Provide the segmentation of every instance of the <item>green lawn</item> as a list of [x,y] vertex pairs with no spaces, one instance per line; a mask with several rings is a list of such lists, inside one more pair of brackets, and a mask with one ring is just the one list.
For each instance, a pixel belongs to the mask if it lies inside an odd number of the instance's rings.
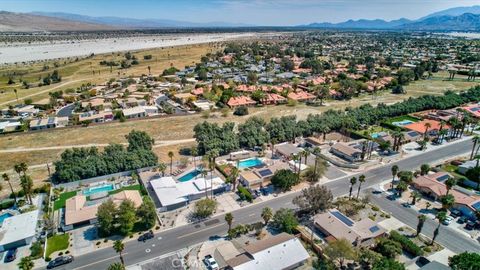
[[55,235],[47,239],[47,244],[46,257],[49,257],[53,252],[67,249],[69,246],[69,236],[68,234],[64,234],[62,235]]
[[126,186],[128,187],[123,187],[119,189],[115,189],[115,190],[109,192],[108,194],[110,195],[118,193],[124,190],[138,190],[142,195],[145,192],[140,184],[135,184],[137,185]]
[[65,192],[61,194],[60,195],[58,199],[54,202],[54,211],[58,210],[64,207],[65,207],[65,201],[70,198],[74,197],[77,193],[77,191],[71,191],[69,192]]

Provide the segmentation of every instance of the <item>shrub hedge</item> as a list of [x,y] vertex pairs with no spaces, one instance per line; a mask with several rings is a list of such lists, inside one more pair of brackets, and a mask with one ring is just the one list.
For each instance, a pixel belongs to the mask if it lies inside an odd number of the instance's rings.
[[422,249],[407,237],[393,230],[390,234],[390,239],[394,241],[399,243],[402,247],[403,250],[415,256],[420,256],[424,253]]

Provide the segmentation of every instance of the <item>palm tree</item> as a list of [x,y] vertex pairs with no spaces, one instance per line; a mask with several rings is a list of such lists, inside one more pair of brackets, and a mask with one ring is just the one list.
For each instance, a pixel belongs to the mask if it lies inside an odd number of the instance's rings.
[[422,214],[418,216],[418,220],[416,236],[418,236],[421,232],[423,228],[424,224],[426,220],[426,216]]
[[363,175],[360,175],[358,181],[359,179],[359,183],[358,190],[356,198],[358,199],[359,198],[359,194],[361,189],[362,183],[363,183],[367,180],[366,179],[365,175],[361,174]]
[[399,170],[399,169],[398,165],[394,165],[391,167],[392,177],[391,187],[393,190],[394,186],[395,176],[396,176]]
[[18,93],[17,89],[12,90],[14,91],[16,97],[17,103],[18,101]]
[[350,180],[350,187],[349,194],[349,198],[351,198],[353,187],[356,183],[357,181],[356,177],[352,177]]
[[431,128],[431,124],[428,122],[427,121],[424,125],[425,129],[424,138],[427,138],[429,129]]
[[166,167],[165,163],[161,162],[158,164],[158,169],[162,174],[162,176],[165,176],[165,172],[167,167]]
[[454,186],[456,185],[456,180],[454,178],[450,177],[448,177],[448,178],[445,182],[445,183],[447,190],[446,195],[448,195],[450,191],[453,187]]
[[109,266],[107,269],[108,270],[125,270],[125,266],[120,263],[114,263],[110,265]]
[[239,173],[239,171],[237,167],[232,167],[230,175],[230,180],[233,186],[233,190],[231,191],[235,192],[236,190],[237,181]]
[[452,208],[455,203],[455,197],[453,195],[449,194],[441,197],[440,200],[442,204],[442,209],[446,210]]
[[262,209],[262,211],[261,216],[265,223],[264,222],[265,226],[266,226],[273,216],[273,212],[271,208],[270,207],[266,207]]
[[20,178],[20,184],[24,192],[25,196],[28,200],[31,205],[33,203],[32,200],[31,196],[33,187],[33,181],[31,177],[27,175],[22,175]]
[[171,151],[168,152],[168,156],[170,159],[170,174],[172,174],[173,168],[173,161],[174,153]]
[[305,151],[301,151],[303,152],[301,153],[304,158],[304,162],[306,166],[307,165],[307,161],[308,157],[310,154],[310,152],[306,150],[303,150]]
[[473,160],[474,155],[476,146],[480,143],[480,137],[479,135],[475,135],[472,139],[473,145],[470,157],[470,160]]
[[25,256],[27,257],[22,257],[21,261],[18,264],[19,269],[26,270],[32,270],[34,267],[34,263],[31,256]]
[[416,204],[417,200],[421,198],[421,194],[419,192],[415,191],[411,193],[410,196],[412,199],[412,200],[411,204],[414,205]]
[[206,183],[207,179],[208,171],[207,172],[206,167],[202,166],[201,174],[204,180],[205,190],[205,195],[207,199],[208,197],[208,195],[207,182]]
[[121,262],[122,265],[125,266],[123,255],[122,253],[123,253],[125,247],[124,244],[121,240],[116,240],[113,245],[113,248],[119,255]]
[[435,230],[434,231],[432,240],[431,245],[433,245],[437,236],[438,236],[439,232],[440,226],[442,223],[446,218],[447,217],[447,213],[445,211],[441,211],[437,213],[436,218],[438,220],[438,224]]
[[190,152],[193,158],[193,160],[195,168],[197,167],[196,164],[196,158],[198,154],[198,148],[196,147],[192,147]]
[[225,221],[227,222],[228,226],[228,231],[230,231],[232,226],[233,220],[234,219],[232,214],[231,213],[227,213],[225,216]]
[[425,175],[429,173],[428,172],[430,171],[430,165],[426,164],[422,164],[420,168],[420,173],[421,175]]
[[431,205],[431,203],[427,201],[425,207],[426,210],[428,210]]
[[16,195],[11,184],[9,176],[7,173],[3,173],[2,176],[3,180],[8,183],[11,190],[12,195],[13,193],[15,203],[16,205],[17,200]]

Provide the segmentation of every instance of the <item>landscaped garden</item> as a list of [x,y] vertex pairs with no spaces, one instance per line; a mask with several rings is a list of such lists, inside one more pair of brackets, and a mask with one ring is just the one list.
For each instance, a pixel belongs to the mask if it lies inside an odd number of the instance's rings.
[[65,192],[60,194],[58,198],[54,203],[54,211],[58,210],[65,207],[65,202],[70,198],[74,197],[77,193],[77,191],[68,191],[70,192]]
[[52,236],[47,239],[47,246],[46,255],[47,259],[53,252],[64,250],[68,248],[69,246],[69,235],[67,234],[59,234]]

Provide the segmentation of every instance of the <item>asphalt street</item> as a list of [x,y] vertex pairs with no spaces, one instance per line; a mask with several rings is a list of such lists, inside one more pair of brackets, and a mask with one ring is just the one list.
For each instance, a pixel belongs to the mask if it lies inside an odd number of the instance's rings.
[[[145,243],[134,241],[125,243],[124,257],[126,265],[132,265],[141,262],[206,241],[210,236],[219,235],[225,235],[228,227],[224,221],[224,216],[220,215],[199,223],[185,225],[161,232],[155,235],[155,238]],[[472,141],[464,141],[449,144],[430,151],[401,160],[387,165],[363,172],[367,180],[364,184],[365,189],[391,178],[391,167],[394,163],[399,166],[401,170],[410,170],[417,169],[423,163],[433,164],[445,159],[468,153],[471,149]],[[290,193],[267,201],[247,206],[232,213],[234,217],[234,223],[243,224],[261,221],[261,209],[267,206],[275,210],[284,207],[293,208],[292,199],[299,193]],[[120,260],[112,248],[106,248],[84,255],[76,257],[74,262],[64,267],[64,269],[105,269],[112,263]],[[449,249],[458,252],[469,250],[480,251],[480,246],[473,241],[446,228],[442,228],[438,240]],[[388,202],[379,201],[381,207],[385,207],[394,216],[412,227],[416,226],[416,214],[408,210],[392,205]],[[348,193],[349,179],[353,176],[346,176],[324,184],[331,189],[334,196],[340,196]],[[425,232],[428,236],[433,230],[434,222],[427,222]]]

